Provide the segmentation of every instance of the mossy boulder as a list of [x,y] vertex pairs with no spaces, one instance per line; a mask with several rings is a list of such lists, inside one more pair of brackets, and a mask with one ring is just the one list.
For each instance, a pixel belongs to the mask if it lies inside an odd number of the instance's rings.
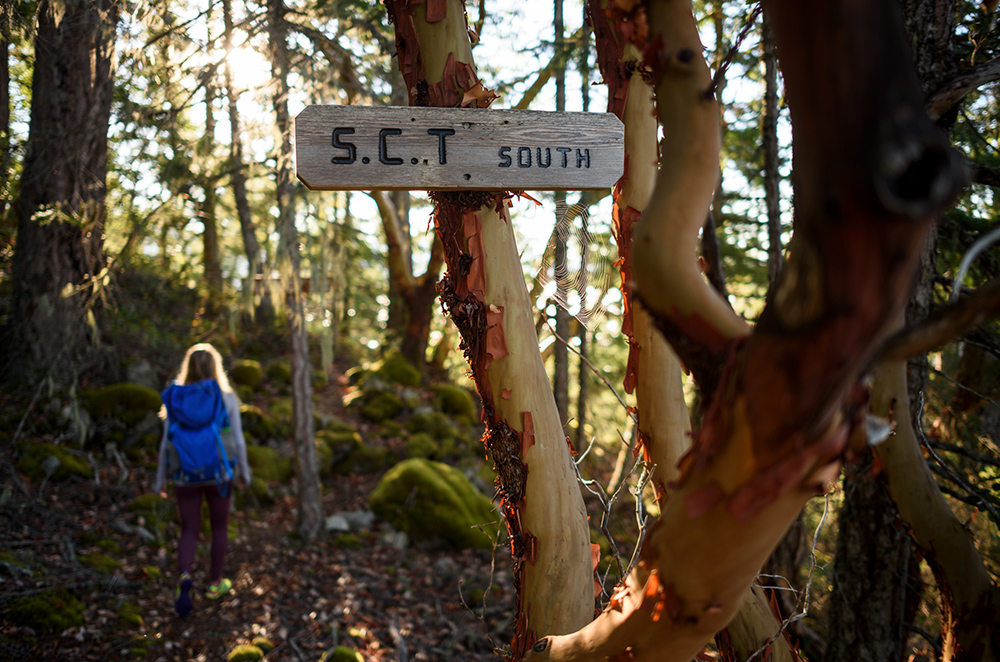
[[362,545],[362,541],[355,535],[350,533],[343,533],[334,540],[334,544],[337,548],[355,550],[361,549]]
[[412,457],[432,459],[440,456],[440,450],[438,445],[430,434],[423,432],[419,432],[410,436],[405,445],[405,452],[407,457]]
[[350,423],[346,422],[335,417],[330,417],[328,418],[322,418],[317,426],[316,430],[325,430],[333,432],[356,432],[356,427]]
[[420,386],[421,380],[421,373],[412,364],[399,353],[394,350],[386,353],[383,357],[370,366],[369,373],[377,375],[386,381],[410,387]]
[[255,645],[242,644],[237,646],[227,654],[227,662],[252,662],[264,659],[264,652]]
[[274,495],[267,481],[256,475],[251,476],[250,491],[259,502],[263,504],[270,504],[274,502]]
[[452,384],[437,384],[432,387],[435,397],[435,404],[442,412],[452,415],[463,423],[470,425],[474,425],[478,419],[478,409],[475,401],[468,389]]
[[39,632],[54,634],[62,632],[68,628],[82,626],[84,622],[83,613],[83,604],[73,595],[62,588],[45,592],[38,595],[22,597],[9,604],[4,614],[5,619],[16,625],[31,628]]
[[269,482],[284,482],[290,479],[293,474],[292,459],[279,455],[274,449],[264,446],[247,445],[247,457],[251,470],[251,474]]
[[406,428],[412,433],[422,432],[430,434],[433,438],[442,439],[448,437],[456,437],[459,433],[457,426],[443,413],[435,411],[425,411],[414,414],[410,421],[406,424]]
[[94,419],[109,418],[116,418],[122,421],[129,427],[136,427],[148,414],[158,412],[162,405],[160,394],[149,387],[138,384],[123,382],[87,394],[84,398],[85,407]]
[[269,382],[274,385],[279,386],[290,386],[292,377],[292,371],[290,363],[286,361],[276,361],[269,364],[266,369],[266,375]]
[[96,569],[107,574],[112,574],[116,571],[122,569],[122,562],[106,554],[100,553],[91,553],[89,554],[83,554],[78,556],[78,560],[83,564]]
[[256,389],[263,379],[264,373],[260,363],[258,361],[245,359],[236,361],[229,373],[230,380],[235,384],[248,387],[252,390]]
[[397,395],[388,391],[383,391],[376,394],[365,402],[361,409],[361,414],[365,419],[376,423],[391,419],[401,412],[403,408],[403,404],[401,398]]
[[269,638],[262,636],[258,636],[253,638],[251,644],[256,647],[263,651],[265,655],[275,648],[274,644],[273,644]]
[[372,474],[383,470],[390,463],[391,453],[390,449],[383,447],[367,445],[359,441],[344,460],[333,465],[333,472],[337,474]]
[[317,459],[317,464],[318,470],[321,476],[328,474],[332,471],[333,461],[333,451],[328,444],[323,441],[318,435],[315,439],[315,443]]
[[80,455],[73,453],[67,448],[50,444],[36,443],[27,443],[22,448],[22,454],[17,463],[17,468],[33,481],[40,481],[50,474],[49,479],[54,482],[59,482],[67,480],[73,476],[89,480],[93,476],[93,471],[88,461]]
[[127,626],[133,628],[137,628],[142,627],[143,623],[142,614],[137,604],[127,600],[118,607],[117,613],[122,623]]
[[241,422],[244,432],[248,434],[254,439],[262,441],[276,437],[278,429],[277,421],[258,407],[248,404],[243,404],[240,408],[240,414]]
[[473,547],[486,549],[491,547],[490,538],[474,527],[496,520],[497,516],[489,499],[482,495],[460,471],[448,465],[420,458],[410,458],[396,465],[385,474],[371,494],[368,505],[380,518],[417,540],[441,539],[457,549]]
[[331,454],[331,468],[344,462],[356,448],[363,445],[362,439],[359,433],[355,431],[343,431],[321,430],[315,434],[317,441],[322,443],[327,446]]
[[360,652],[346,646],[340,645],[335,648],[331,651],[327,651],[320,659],[320,662],[364,662],[364,659]]

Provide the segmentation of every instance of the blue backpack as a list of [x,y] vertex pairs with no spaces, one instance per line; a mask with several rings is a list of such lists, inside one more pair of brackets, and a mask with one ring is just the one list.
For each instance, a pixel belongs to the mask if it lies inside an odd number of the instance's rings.
[[172,384],[161,394],[169,419],[168,438],[176,451],[180,467],[172,476],[176,484],[191,484],[216,482],[221,491],[224,483],[232,480],[235,457],[230,459],[227,455],[222,440],[222,434],[229,431],[230,423],[218,383],[213,378],[186,385]]

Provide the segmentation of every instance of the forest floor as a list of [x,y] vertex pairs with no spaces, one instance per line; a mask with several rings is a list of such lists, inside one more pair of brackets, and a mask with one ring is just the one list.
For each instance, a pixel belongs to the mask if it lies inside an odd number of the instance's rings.
[[[121,529],[131,516],[126,507],[136,496],[148,492],[152,477],[145,471],[132,471],[126,481],[114,463],[103,463],[98,485],[94,480],[32,485],[17,477],[0,500],[0,591],[6,601],[56,588],[70,590],[82,603],[83,624],[47,634],[0,620],[0,659],[47,660],[223,660],[234,647],[264,635],[276,646],[264,659],[315,662],[339,644],[358,650],[366,660],[496,660],[495,646],[507,646],[515,596],[510,578],[510,555],[507,549],[454,551],[440,546],[413,543],[401,550],[379,537],[383,526],[377,521],[351,545],[328,541],[305,545],[295,539],[296,500],[287,494],[268,507],[234,509],[225,574],[233,580],[234,592],[215,602],[201,595],[207,583],[208,547],[203,534],[196,562],[194,612],[180,619],[172,608],[177,583],[175,538],[158,548]],[[324,514],[364,509],[379,475],[338,477],[324,492]],[[115,540],[121,567],[102,572],[79,563],[81,558],[107,549],[80,541]],[[29,569],[18,570],[15,558],[31,558]],[[11,457],[1,457],[5,475],[10,475]]]

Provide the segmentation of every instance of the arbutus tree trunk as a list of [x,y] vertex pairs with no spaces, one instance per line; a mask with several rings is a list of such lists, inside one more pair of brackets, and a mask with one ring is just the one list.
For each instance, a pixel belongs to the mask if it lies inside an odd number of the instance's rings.
[[300,256],[298,233],[295,224],[294,193],[291,182],[291,167],[290,120],[287,106],[289,89],[288,76],[287,30],[284,17],[287,10],[283,0],[269,0],[268,13],[272,73],[275,84],[273,103],[277,128],[275,197],[278,214],[277,221],[281,247],[279,254],[290,342],[293,415],[293,435],[298,503],[297,533],[304,542],[312,542],[325,534],[314,434],[311,371],[300,274]]
[[[622,16],[607,11],[606,2],[592,0],[590,8],[598,49],[598,61],[609,89],[609,111],[615,113],[625,124],[625,148],[626,172],[614,188],[613,229],[618,244],[624,306],[623,332],[629,339],[629,355],[624,386],[627,393],[634,393],[636,398],[637,448],[653,472],[653,483],[662,505],[669,497],[669,486],[678,478],[677,463],[690,446],[690,421],[683,391],[680,362],[661,334],[656,330],[647,310],[635,304],[631,285],[633,278],[631,252],[634,225],[647,205],[655,184],[658,158],[656,137],[659,127],[655,114],[649,76],[634,45],[615,39]],[[763,590],[754,584],[747,592],[735,622],[717,641],[724,660],[743,660],[759,648],[772,660],[795,660],[786,638],[777,635],[780,625]]]
[[[511,654],[518,659],[542,632],[571,632],[591,620],[594,607],[593,559],[582,496],[538,346],[530,303],[504,195],[484,192],[435,193],[435,226],[444,246],[447,270],[441,286],[442,301],[462,335],[461,344],[483,403],[484,442],[497,470],[502,512],[510,535],[518,597]],[[433,0],[420,4],[397,0],[385,2],[396,31],[399,62],[413,105],[487,107],[495,96],[479,83],[475,69],[462,0]]]
[[18,228],[12,273],[11,310],[3,341],[7,377],[25,381],[48,377],[64,383],[72,380],[80,367],[86,365],[98,340],[95,318],[82,290],[88,286],[101,287],[92,277],[102,267],[107,165],[107,138],[112,98],[114,41],[120,3],[110,0],[67,0],[59,3],[43,0],[38,3],[29,133],[16,206]]
[[905,302],[930,221],[950,200],[961,184],[960,162],[923,113],[919,86],[914,76],[894,3],[803,3],[792,0],[768,1],[794,128],[796,204],[796,232],[790,256],[755,330],[746,338],[745,326],[701,279],[693,251],[718,178],[718,113],[689,2],[669,0],[610,8],[627,14],[629,33],[652,72],[664,135],[659,178],[646,212],[634,229],[633,265],[637,298],[647,307],[707,396],[707,406],[691,452],[682,459],[676,489],[664,505],[660,521],[647,538],[640,564],[597,620],[574,634],[539,639],[526,659],[573,660],[689,660],[736,613],[755,574],[807,498],[836,477],[844,458],[865,448],[863,394],[857,383]]

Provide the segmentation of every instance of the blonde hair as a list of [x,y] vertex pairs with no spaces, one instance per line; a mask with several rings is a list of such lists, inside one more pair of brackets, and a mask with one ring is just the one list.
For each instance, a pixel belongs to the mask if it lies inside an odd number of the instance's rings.
[[221,355],[210,343],[198,343],[188,349],[183,360],[176,380],[177,384],[189,384],[208,379],[215,379],[223,392],[234,392],[223,367]]

